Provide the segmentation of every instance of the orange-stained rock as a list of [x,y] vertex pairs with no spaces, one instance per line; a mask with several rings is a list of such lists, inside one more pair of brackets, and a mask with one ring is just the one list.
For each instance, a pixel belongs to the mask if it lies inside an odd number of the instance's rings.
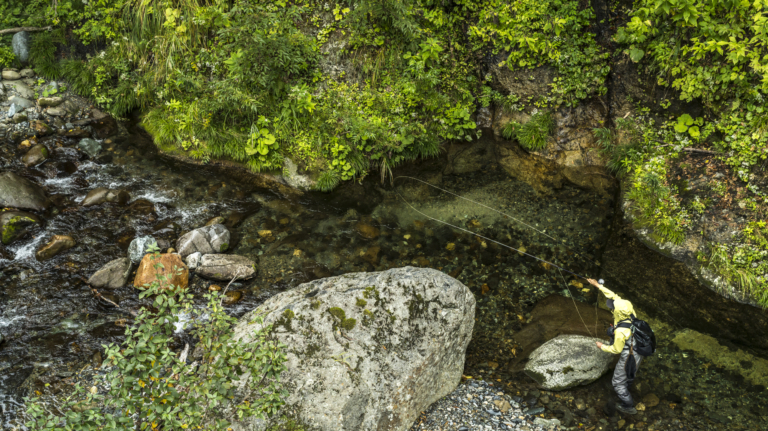
[[[160,281],[168,289],[168,283],[186,290],[188,285],[189,275],[188,267],[184,263],[179,255],[175,254],[167,253],[161,254],[156,257],[152,254],[148,254],[144,256],[136,272],[136,276],[134,282],[134,286],[138,287],[158,281],[157,275],[164,275],[168,277],[167,281]],[[162,264],[162,268],[154,268],[158,263]],[[175,271],[174,266],[178,268]]]
[[380,234],[380,230],[375,227],[363,222],[359,222],[356,224],[356,228],[359,234],[364,238],[369,239],[373,239],[377,238]]

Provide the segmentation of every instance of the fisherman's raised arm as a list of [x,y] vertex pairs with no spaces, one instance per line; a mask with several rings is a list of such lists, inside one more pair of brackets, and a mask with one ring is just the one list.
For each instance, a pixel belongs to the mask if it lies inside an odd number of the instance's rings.
[[605,295],[607,299],[618,300],[616,299],[621,299],[619,296],[603,286],[593,279],[587,279],[588,282],[592,285],[596,287]]

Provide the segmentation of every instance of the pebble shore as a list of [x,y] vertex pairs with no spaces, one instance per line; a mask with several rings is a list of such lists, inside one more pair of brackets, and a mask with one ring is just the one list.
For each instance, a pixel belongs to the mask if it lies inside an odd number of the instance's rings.
[[485,381],[469,379],[463,382],[452,392],[435,403],[419,416],[409,431],[441,431],[510,430],[533,431],[549,431],[561,429],[559,419],[547,419],[537,416],[544,412],[544,408],[540,407],[528,408],[526,404],[522,399],[505,394],[491,383]]

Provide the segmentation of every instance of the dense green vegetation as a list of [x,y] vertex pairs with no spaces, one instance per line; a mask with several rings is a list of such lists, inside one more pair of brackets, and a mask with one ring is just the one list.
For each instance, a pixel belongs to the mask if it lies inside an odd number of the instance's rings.
[[[614,168],[628,176],[629,197],[634,200],[639,222],[653,228],[659,239],[680,243],[690,225],[691,216],[706,209],[708,200],[698,197],[685,204],[678,194],[684,192],[673,185],[668,170],[679,165],[677,161],[687,147],[709,148],[730,168],[728,174],[743,184],[744,193],[735,193],[740,205],[752,211],[738,240],[727,244],[709,244],[710,252],[698,257],[703,264],[762,304],[768,307],[768,283],[763,275],[768,273],[766,235],[764,218],[768,197],[765,191],[760,166],[768,155],[768,112],[765,107],[765,97],[768,92],[768,19],[765,15],[765,2],[668,0],[637,0],[629,14],[631,18],[625,27],[618,29],[615,39],[632,59],[654,75],[658,85],[678,90],[681,101],[699,101],[705,109],[705,117],[695,118],[681,113],[669,121],[652,121],[647,113],[624,125],[632,128],[626,147],[610,145],[611,137],[603,130],[598,133],[613,151]],[[727,180],[712,184],[714,197],[730,200]],[[669,107],[669,101],[659,101],[662,108]]]
[[[206,295],[208,306],[205,310],[196,309],[192,302],[192,294],[170,284],[169,277],[158,275],[159,280],[145,287],[140,298],[154,298],[152,309],[142,308],[133,325],[127,328],[125,341],[120,345],[105,346],[107,373],[98,376],[90,389],[78,385],[74,393],[55,408],[38,398],[29,400],[26,413],[32,418],[26,425],[33,430],[170,430],[194,429],[228,430],[231,419],[255,416],[264,419],[278,411],[286,394],[279,381],[286,358],[281,344],[271,337],[271,327],[267,326],[253,335],[256,342],[244,343],[233,339],[232,329],[237,319],[226,314],[221,304],[222,298],[217,291]],[[195,322],[192,332],[203,352],[202,359],[187,362],[187,354],[177,354],[172,347],[175,342],[174,333],[183,313]],[[246,399],[237,386],[242,376],[250,379],[250,393],[259,397]]]
[[[436,155],[443,141],[472,139],[477,134],[472,116],[478,106],[495,101],[517,109],[533,103],[543,107],[572,106],[587,96],[605,93],[606,58],[586,28],[594,14],[574,0],[505,2],[390,0],[330,3],[302,0],[296,2],[243,0],[99,0],[84,5],[60,1],[58,12],[38,4],[40,12],[30,14],[29,22],[47,21],[67,25],[74,30],[69,36],[99,47],[89,59],[67,59],[57,64],[50,55],[38,54],[35,68],[48,78],[65,77],[77,93],[91,97],[115,116],[124,116],[138,108],[144,112],[143,124],[165,151],[183,151],[197,159],[226,158],[246,164],[255,171],[280,169],[286,156],[317,174],[318,188],[328,191],[342,180],[359,179],[376,170],[383,180],[399,162]],[[534,100],[520,101],[515,94],[502,94],[492,90],[478,60],[500,52],[505,58],[500,65],[514,69],[549,65],[560,73],[550,92]],[[36,35],[39,51],[62,38],[54,32]]]

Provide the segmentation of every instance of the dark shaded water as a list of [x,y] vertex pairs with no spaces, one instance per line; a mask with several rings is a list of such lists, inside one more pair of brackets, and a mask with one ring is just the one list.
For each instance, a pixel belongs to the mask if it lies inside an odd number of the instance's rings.
[[[130,312],[143,306],[132,287],[101,292],[121,306],[120,310],[96,298],[83,281],[109,260],[124,256],[129,243],[136,236],[150,234],[172,246],[181,234],[221,215],[234,235],[229,251],[257,260],[260,272],[254,280],[232,286],[243,293],[243,299],[229,308],[234,315],[242,315],[273,294],[308,280],[351,272],[380,270],[407,265],[437,268],[461,280],[475,293],[478,305],[475,332],[468,353],[466,374],[498,380],[501,387],[525,396],[534,388],[521,376],[490,365],[505,362],[515,348],[515,332],[521,328],[533,304],[552,293],[571,294],[583,302],[595,302],[595,292],[570,283],[574,278],[511,250],[429,220],[412,211],[390,185],[381,185],[370,179],[360,184],[347,184],[333,194],[310,193],[300,196],[286,196],[192,167],[172,165],[159,159],[148,143],[137,137],[118,143],[104,143],[104,157],[96,161],[84,160],[72,147],[75,141],[53,138],[48,143],[54,156],[41,166],[29,169],[17,162],[22,152],[8,143],[0,144],[0,170],[12,170],[43,185],[60,212],[47,215],[45,229],[0,251],[0,331],[7,340],[0,348],[0,422],[9,429],[22,397],[35,390],[50,393],[65,392],[72,382],[72,373],[100,360],[101,344],[120,341],[124,328],[132,322]],[[510,179],[502,169],[492,164],[480,171],[459,176],[439,176],[442,187],[497,208],[538,228],[559,240],[553,241],[501,215],[404,180],[398,180],[396,190],[421,211],[548,260],[581,274],[598,275],[602,249],[609,236],[615,203],[609,198],[568,186],[547,197],[538,195],[526,184]],[[643,367],[655,370],[645,392],[654,391],[667,402],[687,404],[703,386],[717,408],[739,417],[740,430],[765,425],[766,393],[717,368],[687,367],[678,348],[666,346]],[[109,204],[81,209],[79,203],[88,191],[96,187],[120,188],[131,192],[132,202],[125,207]],[[34,260],[34,251],[53,234],[70,234],[79,242],[75,248],[43,264]],[[712,420],[694,421],[674,409],[649,416],[661,424],[705,429]],[[562,394],[566,398],[605,399],[609,392],[604,379],[594,385]],[[597,414],[579,420],[597,426],[617,426],[612,416]],[[200,297],[211,283],[193,276],[190,286]],[[439,160],[419,166],[424,175],[439,168]],[[640,429],[653,421],[644,417],[635,421]],[[742,387],[751,388],[745,401]]]

